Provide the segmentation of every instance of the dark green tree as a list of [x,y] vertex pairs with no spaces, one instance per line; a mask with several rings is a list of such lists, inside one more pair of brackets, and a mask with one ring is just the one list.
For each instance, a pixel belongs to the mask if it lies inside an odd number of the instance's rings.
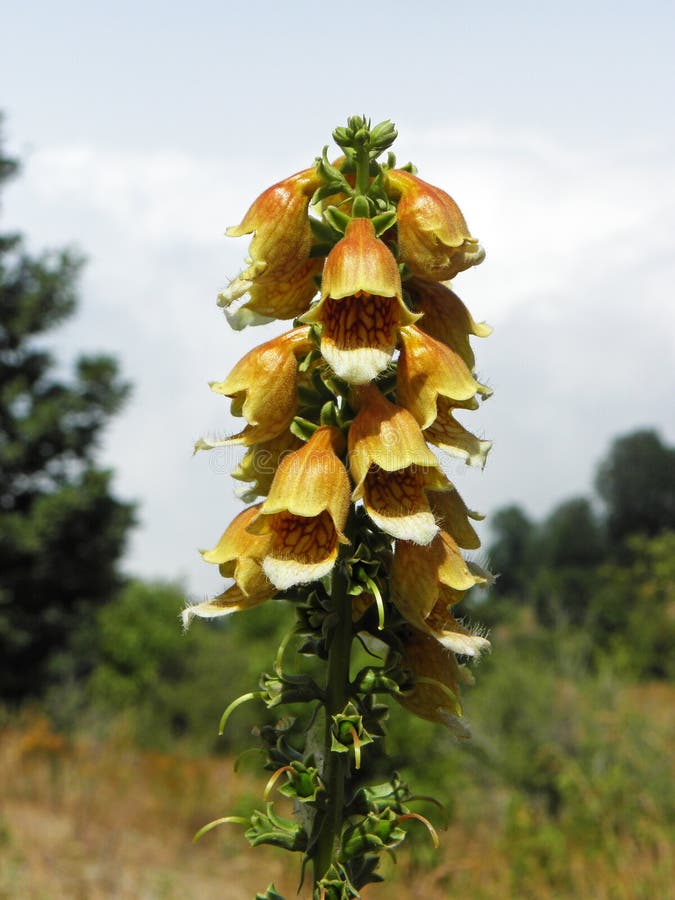
[[491,568],[497,576],[495,584],[495,592],[501,595],[518,595],[528,591],[531,582],[533,558],[533,543],[537,528],[521,507],[512,504],[497,511],[492,518],[491,528],[494,538],[489,551]]
[[[12,702],[41,693],[54,673],[54,660],[78,645],[90,648],[90,642],[82,639],[82,627],[93,617],[93,610],[111,599],[121,586],[117,566],[133,516],[133,506],[116,500],[111,492],[111,473],[96,467],[95,453],[102,428],[126,399],[130,387],[119,378],[115,359],[101,355],[79,357],[73,376],[61,378],[54,357],[39,338],[73,314],[76,307],[76,281],[82,262],[73,252],[64,251],[33,256],[26,252],[20,235],[0,234],[0,696]],[[4,156],[0,140],[0,189],[18,170],[17,162]],[[80,653],[71,669],[86,665],[87,652]]]
[[606,507],[607,527],[610,540],[615,543],[621,542],[630,535],[638,534],[653,536],[667,530],[675,530],[675,449],[666,445],[655,430],[641,430],[616,439],[613,444],[607,457],[600,465],[596,480],[596,488]]
[[542,623],[550,625],[556,622],[580,625],[585,621],[595,582],[595,571],[606,556],[606,549],[603,528],[587,498],[577,497],[563,502],[556,507],[539,528],[537,544],[538,572],[534,588],[537,616]]

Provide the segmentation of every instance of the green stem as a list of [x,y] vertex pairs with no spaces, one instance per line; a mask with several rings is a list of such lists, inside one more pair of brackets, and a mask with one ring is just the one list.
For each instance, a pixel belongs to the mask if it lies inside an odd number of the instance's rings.
[[357,148],[356,157],[355,193],[357,195],[367,196],[370,185],[370,161],[368,145],[362,145]]
[[337,620],[330,637],[327,673],[325,711],[324,763],[322,776],[327,792],[327,804],[324,814],[314,859],[315,884],[325,875],[338,853],[343,820],[346,778],[349,772],[349,754],[331,752],[332,734],[332,718],[344,710],[349,698],[351,644],[353,638],[351,604],[348,594],[348,578],[344,566],[337,564],[333,579],[332,604]]

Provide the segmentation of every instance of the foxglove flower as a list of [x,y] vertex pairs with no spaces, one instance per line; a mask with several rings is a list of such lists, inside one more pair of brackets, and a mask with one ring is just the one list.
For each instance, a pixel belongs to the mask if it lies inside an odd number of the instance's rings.
[[327,257],[323,273],[320,302],[301,318],[302,322],[321,325],[321,353],[336,374],[350,384],[363,384],[376,378],[388,365],[395,350],[399,328],[416,322],[418,316],[410,312],[403,302],[401,282],[398,266],[388,247],[376,236],[374,227],[370,219],[356,218],[349,222],[343,239],[336,244]]
[[308,327],[294,329],[253,349],[242,358],[224,381],[210,383],[211,390],[232,399],[232,415],[243,416],[248,424],[243,431],[217,444],[243,444],[248,446],[275,438],[287,430],[298,410],[297,384],[298,380],[298,367],[296,354],[306,353],[313,345],[310,340]]
[[242,489],[237,491],[237,495],[246,503],[252,502],[257,497],[265,497],[269,493],[275,473],[282,459],[302,446],[303,442],[290,431],[286,430],[276,437],[253,445],[249,449],[241,461],[231,473],[233,478],[244,483],[248,483],[248,488],[242,485]]
[[[315,280],[322,270],[322,260],[310,259],[311,237],[308,208],[311,197],[321,181],[314,168],[300,172],[276,184],[261,194],[252,205],[239,225],[227,229],[227,235],[233,237],[254,233],[249,249],[249,264],[219,296],[218,304],[225,308],[230,324],[237,329],[275,319],[292,319],[306,311],[317,289]],[[236,312],[229,312],[230,304],[246,294],[250,297]]]
[[246,509],[235,517],[213,549],[202,552],[202,558],[207,562],[218,565],[222,577],[234,579],[235,584],[218,597],[200,604],[188,607],[183,614],[183,620],[186,627],[192,617],[211,618],[250,608],[257,605],[274,596],[276,589],[263,572],[262,561],[269,548],[269,537],[252,535],[246,529],[258,515],[259,507],[254,506]]
[[461,724],[462,708],[459,689],[460,682],[464,680],[462,672],[453,654],[442,646],[434,637],[410,628],[405,637],[401,662],[402,667],[410,673],[414,686],[408,691],[395,695],[397,700],[405,709],[421,718],[445,725],[459,737],[469,737],[468,729]]
[[437,402],[437,411],[435,419],[429,427],[424,430],[424,436],[431,443],[450,455],[465,461],[467,465],[484,468],[487,455],[493,443],[480,439],[455,420],[453,413],[455,409],[460,408],[474,409],[478,406],[477,402],[461,404],[439,395]]
[[422,631],[428,631],[430,627],[426,620],[437,605],[444,587],[461,593],[478,584],[486,584],[489,576],[473,564],[467,562],[462,556],[455,540],[446,531],[442,531],[427,547],[404,541],[397,541],[392,566],[390,588],[393,602],[404,617],[412,626]]
[[456,489],[453,486],[451,490],[435,491],[428,494],[429,503],[439,524],[453,539],[458,546],[464,549],[476,549],[480,547],[480,540],[469,520],[480,521],[484,517],[479,513],[469,510]]
[[409,271],[414,275],[437,281],[443,281],[451,279],[460,272],[483,261],[485,252],[476,239],[471,236],[463,216],[455,202],[447,193],[404,170],[392,169],[385,174],[385,185],[389,195],[398,200],[397,211],[397,223],[399,252]]
[[410,411],[423,430],[429,428],[437,418],[439,398],[445,398],[460,405],[464,401],[472,400],[477,393],[488,397],[491,393],[490,389],[476,381],[463,359],[451,348],[428,335],[417,326],[413,325],[401,329],[401,351],[397,369],[397,400]]
[[414,310],[423,314],[417,324],[420,329],[438,341],[445,344],[461,357],[467,368],[473,372],[475,365],[475,357],[469,341],[469,336],[488,337],[492,330],[486,323],[476,323],[468,310],[457,295],[447,285],[415,277],[405,281],[406,292]]
[[272,583],[280,589],[317,580],[330,572],[337,560],[339,542],[347,542],[343,532],[350,504],[350,483],[348,474],[337,453],[343,448],[344,440],[338,428],[324,426],[319,428],[305,445],[282,459],[274,477],[269,495],[260,508],[258,516],[248,530],[269,538],[269,545],[263,560],[263,570]]
[[363,500],[366,511],[373,522],[392,537],[427,545],[437,534],[439,529],[426,495],[427,490],[442,491],[451,487],[434,454],[430,451],[414,418],[408,411],[389,402],[373,384],[358,390],[357,399],[360,410],[349,430],[349,462],[351,474],[356,486],[352,496],[353,501]]

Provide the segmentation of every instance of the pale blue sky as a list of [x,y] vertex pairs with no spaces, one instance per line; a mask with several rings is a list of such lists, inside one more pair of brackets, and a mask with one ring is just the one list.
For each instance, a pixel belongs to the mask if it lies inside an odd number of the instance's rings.
[[459,276],[454,285],[477,318],[491,321],[496,333],[477,345],[480,374],[496,389],[475,427],[496,443],[483,474],[449,466],[469,504],[487,510],[516,499],[537,515],[574,492],[585,492],[612,435],[651,423],[674,441],[673,396],[675,392],[675,125],[670,111],[675,90],[675,7],[672,3],[446,4],[431,2],[346,5],[197,2],[178,10],[164,3],[26,2],[3,10],[0,73],[7,145],[25,159],[24,177],[7,191],[1,227],[23,229],[34,248],[75,243],[89,256],[80,316],[57,337],[64,359],[79,348],[114,351],[136,386],[134,401],[109,431],[101,456],[116,468],[118,491],[141,501],[142,524],[131,545],[127,568],[144,575],[185,576],[197,598],[218,589],[218,578],[196,557],[195,548],[213,544],[238,507],[226,471],[234,459],[190,459],[191,444],[201,433],[234,431],[221,398],[211,396],[205,382],[222,378],[247,348],[267,337],[269,330],[232,335],[214,304],[215,295],[237,271],[247,243],[221,237],[264,187],[311,162],[337,124],[356,111],[398,122],[398,158],[415,160],[422,175],[455,195],[488,255],[482,267]]

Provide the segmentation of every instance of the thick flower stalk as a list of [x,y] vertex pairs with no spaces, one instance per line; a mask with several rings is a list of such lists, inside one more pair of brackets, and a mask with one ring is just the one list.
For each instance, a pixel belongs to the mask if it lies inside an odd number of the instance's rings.
[[[232,413],[245,421],[237,435],[197,441],[196,450],[242,444],[246,453],[232,474],[248,507],[229,524],[215,546],[201,555],[231,581],[221,595],[185,610],[184,622],[249,610],[268,600],[286,600],[295,606],[297,649],[326,667],[322,680],[284,671],[279,651],[274,674],[263,674],[259,690],[233,701],[224,713],[221,728],[239,703],[256,698],[271,709],[290,703],[305,704],[306,714],[260,730],[272,775],[265,795],[275,790],[294,800],[296,820],[281,818],[270,803],[247,819],[231,817],[214,822],[242,822],[251,844],[268,843],[301,853],[312,872],[316,900],[358,897],[361,886],[376,880],[379,857],[406,839],[404,823],[424,817],[410,810],[414,795],[393,775],[389,784],[366,787],[370,746],[384,739],[387,710],[378,700],[389,695],[410,713],[448,727],[457,737],[467,737],[459,686],[473,682],[467,665],[490,647],[485,635],[467,625],[457,612],[467,592],[491,579],[467,554],[481,545],[473,523],[483,517],[467,508],[434,449],[483,467],[490,445],[454,418],[478,407],[492,392],[479,379],[470,338],[488,336],[489,326],[476,322],[446,281],[483,260],[484,254],[452,197],[417,177],[412,166],[398,167],[392,153],[380,160],[397,135],[390,121],[376,126],[357,116],[332,134],[341,152],[332,164],[325,149],[314,165],[264,190],[229,236],[252,235],[246,266],[218,298],[234,328],[275,319],[294,320],[292,327],[246,354],[212,390],[230,400]],[[352,642],[357,635],[380,661],[353,674],[350,667]],[[261,898],[280,898],[272,885]]]

